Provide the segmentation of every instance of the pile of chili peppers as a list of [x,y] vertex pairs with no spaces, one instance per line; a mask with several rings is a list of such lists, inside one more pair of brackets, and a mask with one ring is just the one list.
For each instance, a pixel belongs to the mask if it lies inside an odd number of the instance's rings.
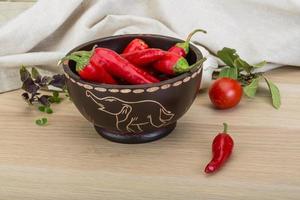
[[195,33],[200,32],[206,33],[203,29],[198,29],[190,33],[185,42],[177,43],[168,50],[164,50],[156,48],[150,48],[146,42],[138,38],[133,39],[126,47],[121,54],[106,48],[97,47],[90,51],[76,51],[62,59],[62,61],[68,60],[72,60],[76,62],[76,70],[82,79],[99,83],[114,84],[143,84],[156,83],[173,77],[180,74],[190,71],[192,68],[201,64],[205,61],[205,57],[190,66],[185,58],[189,51],[189,43],[191,38]]

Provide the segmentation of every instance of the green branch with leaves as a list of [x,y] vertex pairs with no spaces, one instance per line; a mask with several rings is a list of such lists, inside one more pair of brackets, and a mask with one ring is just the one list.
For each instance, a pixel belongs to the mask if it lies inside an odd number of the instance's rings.
[[255,73],[254,70],[263,66],[266,64],[266,60],[259,63],[251,65],[244,60],[237,54],[235,49],[224,47],[223,49],[217,52],[217,56],[225,63],[225,66],[221,68],[221,70],[219,74],[219,78],[226,77],[234,79],[239,81],[243,87],[244,94],[250,98],[254,98],[259,87],[260,80],[265,80],[268,86],[271,96],[272,100],[272,104],[274,108],[279,109],[281,102],[280,92],[277,86],[262,73]]

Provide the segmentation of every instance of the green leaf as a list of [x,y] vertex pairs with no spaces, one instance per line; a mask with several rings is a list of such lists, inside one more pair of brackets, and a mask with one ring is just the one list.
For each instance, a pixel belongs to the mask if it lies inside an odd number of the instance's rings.
[[42,126],[46,125],[48,121],[47,118],[40,118],[42,119],[37,119],[35,122],[37,125]]
[[239,69],[245,70],[247,73],[250,73],[253,67],[250,65],[245,61],[240,58],[238,58],[234,60],[234,66],[238,68]]
[[53,112],[53,111],[50,107],[46,107],[45,112],[48,114],[52,114]]
[[268,62],[264,61],[261,61],[263,62],[260,62],[256,64],[253,65],[253,67],[257,68],[262,67]]
[[49,101],[52,103],[60,103],[62,99],[62,98],[59,97],[59,92],[58,91],[54,91],[51,97],[49,97]]
[[223,49],[217,52],[217,56],[227,65],[231,67],[235,66],[234,65],[234,60],[240,57],[236,54],[236,50],[234,49],[229,48],[225,47]]
[[281,99],[280,92],[278,88],[273,82],[269,80],[265,77],[264,78],[268,85],[270,93],[271,93],[273,107],[275,107],[276,109],[280,109],[279,108],[281,104]]
[[258,78],[253,79],[251,83],[248,85],[244,87],[243,86],[243,90],[245,94],[245,95],[251,98],[255,97],[256,92],[259,85],[260,77],[256,77]]
[[21,68],[20,66],[19,74],[20,72],[21,81],[23,82],[27,80],[29,78],[31,78],[31,74],[30,73],[26,68],[27,67],[23,66]]
[[46,107],[44,106],[40,106],[38,107],[39,111],[44,112],[45,112]]
[[59,92],[58,91],[54,91],[53,93],[53,97],[59,97]]
[[231,78],[236,80],[238,76],[238,71],[236,67],[232,67],[234,68],[230,67],[226,66],[227,67],[223,67],[219,74],[219,78],[226,77]]
[[57,97],[51,96],[51,98],[50,96],[48,100],[52,103],[57,103],[57,104],[61,102],[62,98],[61,97]]
[[41,77],[40,73],[38,71],[35,67],[32,67],[31,73],[33,78],[36,79],[39,77]]

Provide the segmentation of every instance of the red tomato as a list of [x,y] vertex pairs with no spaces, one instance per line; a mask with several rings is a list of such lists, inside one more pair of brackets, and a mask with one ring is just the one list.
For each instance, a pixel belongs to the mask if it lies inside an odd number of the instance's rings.
[[243,92],[242,88],[239,82],[233,79],[227,78],[219,78],[212,84],[209,90],[209,96],[211,101],[217,108],[221,109],[225,109],[233,107],[239,103],[242,96]]

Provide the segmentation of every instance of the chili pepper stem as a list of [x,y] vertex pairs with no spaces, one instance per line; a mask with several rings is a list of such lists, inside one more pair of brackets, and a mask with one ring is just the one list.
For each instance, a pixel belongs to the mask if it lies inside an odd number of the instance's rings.
[[[175,65],[174,70],[174,71],[176,74],[180,74],[183,73],[188,72],[194,68],[195,67],[203,63],[206,59],[207,58],[203,58],[198,61],[192,65],[190,66],[189,67],[187,62],[184,58],[180,58]],[[202,67],[201,65],[200,69]]]
[[[201,59],[195,63],[191,65],[188,69],[188,71],[189,71],[195,67],[204,63],[207,59],[205,57]],[[201,65],[201,67],[202,67],[202,66]]]
[[97,45],[94,45],[92,49],[89,51],[81,50],[83,51],[78,51],[71,53],[71,55],[86,56],[90,56],[91,57],[94,53],[94,52],[97,47]]
[[197,29],[193,31],[188,35],[188,36],[184,42],[178,43],[168,51],[173,51],[178,54],[185,57],[189,52],[189,45],[190,41],[194,34],[198,32],[207,33],[205,30],[201,29]]
[[78,51],[74,52],[67,56],[66,56],[59,61],[58,64],[59,65],[65,61],[68,60],[72,60],[76,62],[76,71],[80,71],[84,69],[85,65],[89,62],[90,57],[94,54],[95,48],[96,50],[97,45],[94,45],[92,49],[93,50],[87,51]]
[[201,32],[206,34],[208,32],[202,29],[197,29],[193,31],[187,36],[189,37],[187,37],[185,42],[188,43],[189,43],[193,35],[198,32]]
[[228,128],[228,124],[227,123],[223,123],[224,128],[223,133],[227,133]]

